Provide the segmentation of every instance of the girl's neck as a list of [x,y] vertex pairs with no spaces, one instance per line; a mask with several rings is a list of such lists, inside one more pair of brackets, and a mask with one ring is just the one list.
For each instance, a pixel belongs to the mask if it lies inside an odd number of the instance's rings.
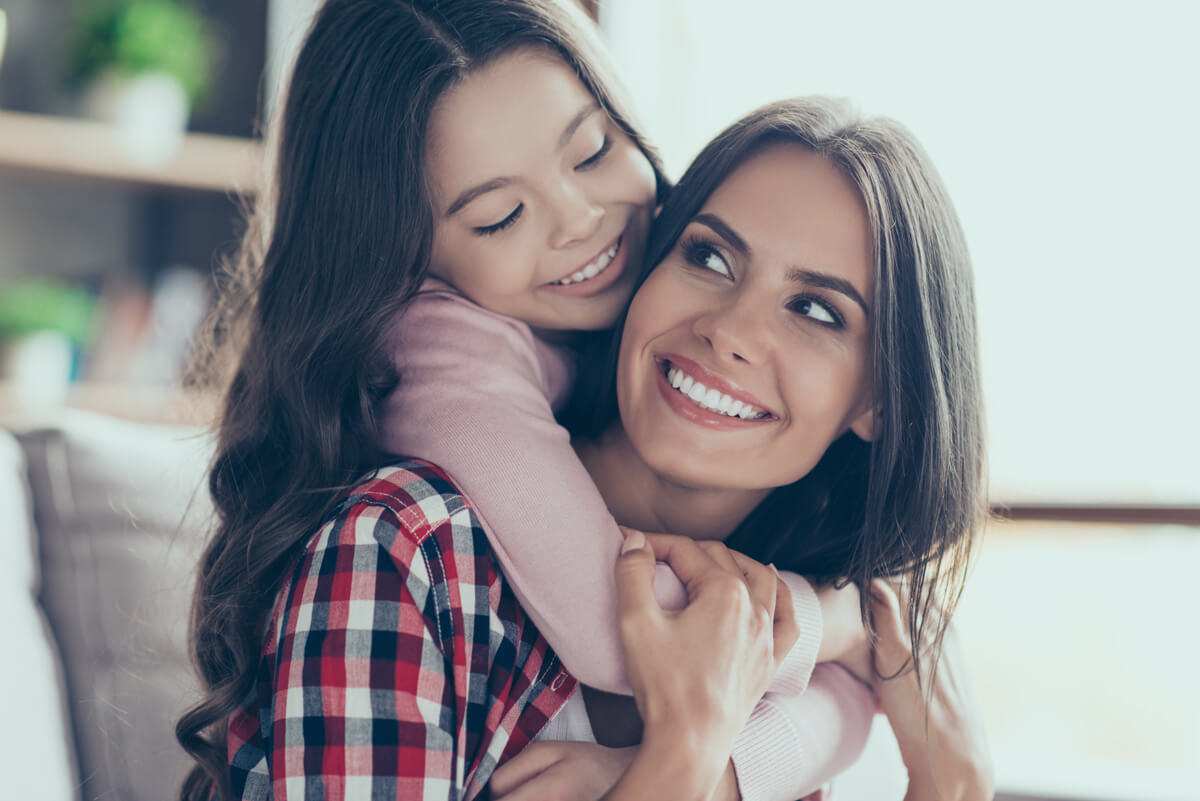
[[770,490],[702,489],[681,485],[657,473],[642,460],[620,425],[616,423],[595,441],[573,443],[577,452],[619,524],[648,532],[662,532],[687,536],[697,539],[725,539],[768,494]]

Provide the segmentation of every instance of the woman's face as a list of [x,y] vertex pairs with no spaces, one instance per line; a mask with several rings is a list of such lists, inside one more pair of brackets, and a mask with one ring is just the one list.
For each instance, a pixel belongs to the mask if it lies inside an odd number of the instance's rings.
[[538,328],[591,330],[611,327],[631,294],[655,201],[655,176],[646,155],[620,130],[561,58],[525,48],[501,57],[448,91],[436,106],[429,125],[428,167],[433,191],[435,234],[431,271],[484,307],[521,319]]
[[873,422],[870,377],[870,300],[873,288],[872,238],[865,206],[855,186],[826,159],[795,143],[771,146],[739,166],[713,193],[633,299],[623,334],[618,371],[618,395],[623,426],[640,457],[657,473],[684,486],[718,489],[765,489],[790,484],[809,472],[832,442],[849,429],[869,440]]

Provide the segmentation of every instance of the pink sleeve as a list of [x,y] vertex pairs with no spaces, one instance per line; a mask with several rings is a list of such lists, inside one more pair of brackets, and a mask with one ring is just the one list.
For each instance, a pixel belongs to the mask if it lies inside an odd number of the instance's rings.
[[732,756],[743,801],[790,801],[814,792],[852,764],[865,748],[876,706],[874,691],[836,663],[820,663],[813,672],[807,691],[800,696],[769,693],[760,701],[735,743]]
[[[382,446],[390,452],[428,459],[446,470],[473,502],[507,581],[529,616],[571,673],[584,683],[609,692],[631,694],[617,631],[615,589],[612,569],[623,539],[601,496],[571,446],[569,435],[554,419],[550,398],[562,394],[565,372],[545,363],[530,329],[524,323],[487,311],[448,291],[420,294],[397,323],[389,344],[402,380],[381,411]],[[806,580],[788,575],[801,636],[771,686],[771,691],[799,693],[807,684],[821,639],[820,607]],[[681,608],[687,600],[683,585],[668,567],[660,564],[655,583],[656,595],[664,608]]]
[[[400,319],[389,344],[402,381],[382,409],[381,431],[386,451],[430,460],[448,472],[473,503],[505,577],[522,606],[570,672],[582,682],[605,691],[630,694],[617,627],[613,566],[623,538],[585,468],[575,455],[568,433],[556,423],[549,398],[563,389],[552,384],[528,326],[482,309],[455,295],[421,294]],[[660,602],[679,608],[687,601],[683,586],[668,567],[661,566],[655,583]]]

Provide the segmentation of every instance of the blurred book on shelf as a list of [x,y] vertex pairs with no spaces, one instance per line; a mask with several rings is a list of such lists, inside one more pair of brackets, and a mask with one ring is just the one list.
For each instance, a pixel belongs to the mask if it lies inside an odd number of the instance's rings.
[[113,271],[97,282],[21,278],[0,287],[0,412],[6,420],[34,424],[50,420],[68,406],[89,408],[135,419],[202,422],[212,406],[208,401],[183,392],[180,381],[191,355],[192,343],[205,318],[211,299],[210,278],[187,267],[171,267],[163,271],[148,285]]

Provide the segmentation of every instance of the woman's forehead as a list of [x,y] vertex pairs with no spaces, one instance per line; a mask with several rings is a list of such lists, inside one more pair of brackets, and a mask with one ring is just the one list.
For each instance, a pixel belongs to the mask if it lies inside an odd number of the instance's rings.
[[757,257],[799,267],[837,274],[854,284],[865,297],[870,297],[873,274],[873,239],[866,207],[858,188],[830,160],[798,143],[775,144],[757,153],[733,170],[708,198],[700,213],[717,215],[744,240],[745,245]]

